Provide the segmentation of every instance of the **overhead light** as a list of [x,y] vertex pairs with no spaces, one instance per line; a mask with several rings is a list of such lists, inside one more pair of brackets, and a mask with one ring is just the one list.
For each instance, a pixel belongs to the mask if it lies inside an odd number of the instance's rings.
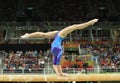
[[29,7],[26,9],[30,10],[33,10],[33,7]]
[[101,7],[103,6],[99,7],[100,10],[104,10],[105,8],[106,7]]
[[102,30],[102,28],[98,28],[98,30]]

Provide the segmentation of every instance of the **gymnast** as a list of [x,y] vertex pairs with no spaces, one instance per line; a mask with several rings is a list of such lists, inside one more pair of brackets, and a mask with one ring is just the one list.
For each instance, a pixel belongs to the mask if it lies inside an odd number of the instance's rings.
[[51,45],[51,52],[53,55],[53,68],[57,75],[60,76],[66,76],[64,77],[69,76],[67,74],[62,72],[62,69],[60,63],[62,56],[63,51],[62,50],[62,44],[61,46],[62,42],[67,35],[72,32],[72,31],[86,28],[91,25],[95,24],[98,20],[99,19],[94,19],[92,20],[91,20],[87,22],[79,24],[74,24],[70,26],[66,27],[63,29],[59,31],[52,31],[44,33],[45,32],[34,32],[29,34],[27,33],[21,36],[21,38],[24,38],[22,39],[27,38],[34,38],[38,37],[43,38],[51,38],[49,39],[53,38],[54,39]]

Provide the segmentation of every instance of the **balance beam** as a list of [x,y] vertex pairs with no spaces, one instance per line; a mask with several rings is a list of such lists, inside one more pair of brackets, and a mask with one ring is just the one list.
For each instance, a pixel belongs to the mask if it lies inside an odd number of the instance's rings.
[[0,75],[0,82],[39,82],[43,81],[41,82],[46,81],[54,81],[52,82],[57,81],[55,82],[60,81],[65,81],[63,82],[68,81],[120,81],[120,74],[71,74],[67,77],[60,77],[55,74],[54,75],[50,74],[52,75],[38,75],[32,74],[34,75],[31,74],[29,75]]

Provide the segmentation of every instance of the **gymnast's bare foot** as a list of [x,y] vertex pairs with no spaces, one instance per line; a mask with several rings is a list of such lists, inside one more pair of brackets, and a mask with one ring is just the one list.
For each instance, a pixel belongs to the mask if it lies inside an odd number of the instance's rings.
[[94,25],[98,20],[99,19],[94,19],[92,20],[91,20],[88,22],[92,25]]
[[59,79],[64,79],[68,78],[68,74],[64,73],[60,74],[56,77]]
[[22,38],[25,39],[23,38],[28,38],[28,33],[25,34],[20,37]]
[[61,73],[60,76],[64,77],[68,77],[68,74],[66,73]]

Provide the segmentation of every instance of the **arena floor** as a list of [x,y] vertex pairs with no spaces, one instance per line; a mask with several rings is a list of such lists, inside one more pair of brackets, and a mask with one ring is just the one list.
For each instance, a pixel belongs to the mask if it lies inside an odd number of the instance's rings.
[[13,82],[40,82],[43,81],[41,82],[46,81],[65,81],[63,82],[68,81],[120,81],[120,74],[71,74],[67,77],[58,77],[55,73],[54,75],[50,74],[52,75],[0,75],[0,81],[2,82],[6,82],[6,81],[11,82],[15,81]]

